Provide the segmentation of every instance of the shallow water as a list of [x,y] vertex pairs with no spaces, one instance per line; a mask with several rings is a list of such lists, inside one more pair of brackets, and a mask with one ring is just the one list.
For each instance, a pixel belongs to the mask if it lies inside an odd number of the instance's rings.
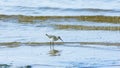
[[[120,44],[120,11],[119,7],[120,5],[120,1],[118,0],[65,0],[15,0],[0,0],[0,60],[1,58],[0,64],[9,64],[12,62],[14,67],[15,66],[24,67],[31,64],[32,68],[37,68],[41,67],[46,68],[51,68],[55,67],[60,68],[70,68],[68,67],[76,68],[89,67],[96,68],[107,67],[116,65],[116,66],[120,64],[119,52],[120,52],[119,46]],[[47,46],[39,46],[42,45],[49,45],[50,40],[46,37],[45,33],[49,34],[59,36],[63,39],[64,43],[64,44],[59,41],[55,43],[57,48],[63,51],[60,56],[54,57],[52,57],[47,54],[49,47]],[[101,46],[103,45],[108,45],[106,46]],[[44,59],[39,59],[40,57]],[[55,63],[53,64],[50,63]]]
[[[83,22],[84,21],[78,22],[65,22],[67,21],[61,22],[54,22],[50,21],[44,22],[34,23],[36,22],[32,23],[26,22],[8,21],[1,21],[0,24],[0,40],[1,44],[3,42],[49,42],[49,40],[45,35],[46,33],[60,36],[63,38],[64,42],[102,42],[119,43],[120,39],[116,37],[119,37],[120,35],[119,28],[119,24],[105,23]],[[117,28],[113,30],[113,27]],[[80,27],[81,25],[85,27]],[[74,26],[74,27],[72,26],[73,24]],[[104,27],[103,25],[104,23]],[[67,25],[69,26],[66,26]]]
[[30,65],[28,66],[32,66],[32,68],[40,68],[38,67],[47,68],[51,68],[55,67],[60,68],[69,68],[67,67],[77,68],[90,67],[95,68],[106,67],[118,65],[120,64],[120,59],[119,57],[120,55],[118,55],[120,51],[120,49],[115,46],[109,46],[93,45],[95,46],[91,45],[87,45],[89,46],[83,45],[82,46],[79,44],[74,44],[78,46],[78,47],[71,46],[67,45],[69,46],[58,45],[60,46],[55,46],[56,49],[60,51],[60,56],[51,56],[48,54],[49,50],[49,47],[47,46],[22,46],[14,48],[4,48],[6,47],[0,48],[0,56],[1,54],[0,59],[1,60],[0,63],[2,64],[6,64],[11,65],[11,68],[15,68],[24,67]]

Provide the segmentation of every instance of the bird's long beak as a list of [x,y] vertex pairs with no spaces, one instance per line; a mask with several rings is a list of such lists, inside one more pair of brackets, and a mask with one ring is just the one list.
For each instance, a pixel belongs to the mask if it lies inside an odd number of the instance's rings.
[[64,42],[60,37],[59,39],[63,42]]

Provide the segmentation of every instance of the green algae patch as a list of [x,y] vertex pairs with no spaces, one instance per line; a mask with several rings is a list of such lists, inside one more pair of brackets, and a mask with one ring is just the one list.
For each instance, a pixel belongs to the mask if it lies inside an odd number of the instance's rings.
[[74,20],[79,21],[86,21],[99,22],[115,23],[120,23],[120,16],[104,16],[100,15],[92,16],[32,16],[18,15],[0,15],[0,20],[13,20],[14,19],[19,21],[20,22],[30,22],[41,21],[45,21],[49,20],[54,21],[64,21],[62,20],[66,21],[70,21]]

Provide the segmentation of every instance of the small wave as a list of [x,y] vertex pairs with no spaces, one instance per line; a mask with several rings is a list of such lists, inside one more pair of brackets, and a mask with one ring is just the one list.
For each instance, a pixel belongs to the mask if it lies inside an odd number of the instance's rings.
[[60,25],[55,25],[55,28],[58,29],[62,29],[66,30],[66,29],[79,30],[102,30],[115,31],[119,31],[120,29],[119,25],[118,27],[114,26],[116,27],[110,26],[112,27],[108,26],[104,27],[106,26],[99,26],[101,27],[95,26],[90,26],[76,25],[62,25],[58,24]]
[[19,21],[20,22],[28,22],[41,21],[49,21],[47,20],[51,21],[49,20],[54,21],[64,21],[62,20],[67,21],[75,20],[78,21],[87,21],[98,22],[102,22],[115,23],[120,23],[120,16],[101,16],[103,15],[99,16],[101,15],[93,16],[33,16],[19,15],[3,15],[1,14],[0,16],[0,20],[5,20],[9,21],[10,20],[14,20],[14,19]]
[[[22,10],[24,9],[29,10],[27,9],[31,10],[29,9],[33,10],[31,9],[38,10],[54,10],[67,11],[83,11],[96,12],[120,12],[120,10],[108,9],[104,9],[90,8],[69,8],[55,7],[29,7],[19,6],[15,6],[11,8],[16,8]],[[8,6],[7,5],[7,7],[8,7]]]
[[[61,42],[56,42],[54,43],[58,45],[71,46],[75,46],[75,45],[72,44],[77,44],[76,46],[80,47],[78,46],[85,45],[94,45],[92,46],[96,45],[94,46],[98,45],[111,46],[119,46],[120,44],[119,42],[117,43],[103,42],[63,42],[65,43]],[[45,45],[43,46],[47,45],[51,45],[50,44],[49,42],[0,42],[0,46],[19,46],[23,45],[36,46],[34,45],[39,46]],[[77,45],[80,44],[82,45]],[[73,45],[70,45],[71,44]],[[83,47],[84,47],[85,46],[83,46]]]
[[4,14],[19,15],[17,14],[24,15],[29,15],[40,16],[38,15],[45,16],[62,16],[60,15],[65,16],[69,16],[67,15],[71,16],[69,15],[73,16],[82,15],[100,15],[115,16],[120,16],[120,10],[118,9],[111,9],[97,8],[91,8],[87,7],[89,8],[86,8],[82,7],[84,8],[76,7],[77,8],[73,7],[63,7],[55,6],[57,7],[53,6],[49,6],[51,7],[45,6],[43,6],[39,7],[41,6],[35,7],[21,6],[2,6],[1,5],[0,10],[1,8],[0,13]]
[[49,9],[50,10],[51,9],[56,10],[69,11],[81,11],[79,12],[83,11],[94,12],[120,12],[119,10],[114,10],[106,9],[102,9],[90,8],[80,8],[82,9],[78,8],[56,8],[46,7],[42,7],[38,9]]

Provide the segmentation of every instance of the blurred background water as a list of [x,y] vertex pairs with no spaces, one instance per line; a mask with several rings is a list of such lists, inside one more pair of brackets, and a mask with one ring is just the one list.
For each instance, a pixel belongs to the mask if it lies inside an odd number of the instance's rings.
[[50,15],[60,15],[60,16],[70,15],[74,16],[72,15],[110,15],[114,16],[112,15],[119,16],[120,14],[120,7],[119,9],[120,4],[120,0],[58,0],[60,1],[56,0],[24,0],[26,1],[22,0],[0,0],[0,14],[6,14],[13,15],[13,14],[17,15],[21,14],[19,15],[36,15],[34,16],[43,15],[43,16]]

